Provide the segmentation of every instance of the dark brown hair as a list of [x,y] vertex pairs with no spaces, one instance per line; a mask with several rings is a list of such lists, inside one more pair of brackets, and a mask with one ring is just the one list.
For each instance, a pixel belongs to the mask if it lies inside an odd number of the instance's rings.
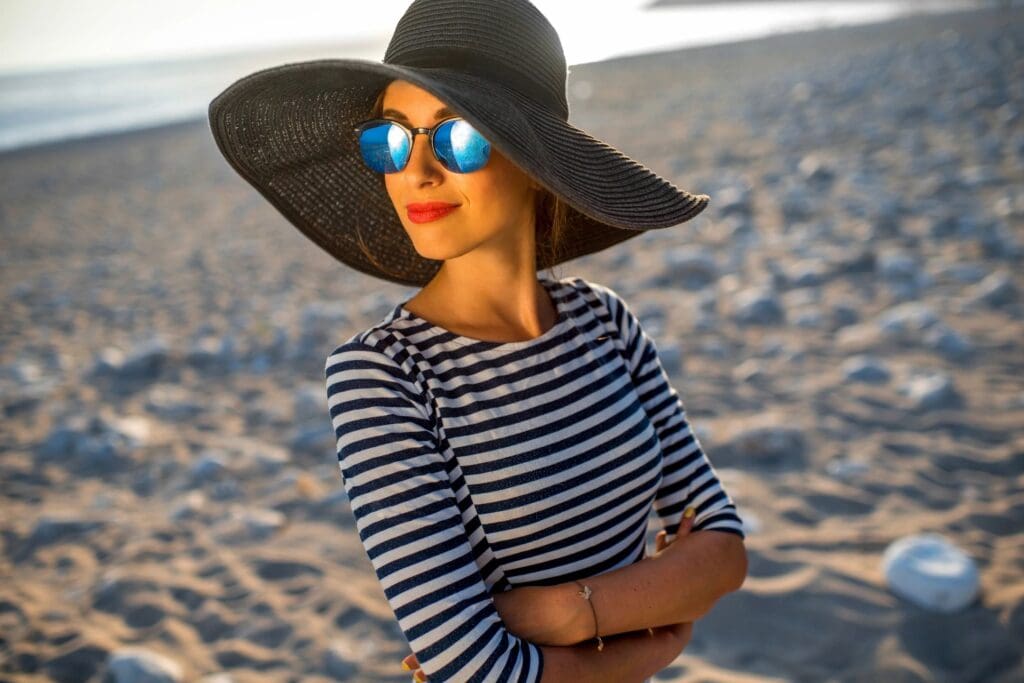
[[[543,187],[535,193],[534,216],[536,255],[537,269],[546,269],[553,280],[558,278],[554,271],[554,265],[561,255],[568,217],[568,206],[560,197]],[[369,118],[381,118],[384,88],[377,97]],[[376,260],[360,239],[359,248],[371,263],[376,263]]]

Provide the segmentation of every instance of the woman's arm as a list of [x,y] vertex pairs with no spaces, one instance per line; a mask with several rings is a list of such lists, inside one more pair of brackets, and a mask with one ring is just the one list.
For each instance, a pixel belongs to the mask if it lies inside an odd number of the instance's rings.
[[734,533],[744,540],[743,526],[735,504],[721,483],[711,462],[690,425],[682,399],[671,383],[653,339],[647,335],[636,315],[619,295],[608,287],[590,282],[591,289],[605,305],[623,346],[623,356],[636,393],[657,435],[663,458],[662,479],[653,502],[653,508],[665,532],[671,535],[679,525],[685,508],[694,507],[696,511],[693,530],[718,529]]
[[[542,680],[626,681],[646,679],[672,662],[687,645],[692,635],[693,623],[687,622],[603,638],[604,647],[597,652],[592,642],[565,647],[551,646],[539,646],[545,662]],[[410,655],[402,662],[406,669],[413,671],[415,680],[420,681],[428,680],[419,667],[415,655]],[[660,551],[671,543],[663,532],[656,537],[656,550]],[[663,644],[657,641],[666,636],[669,641]]]
[[[741,586],[746,576],[747,562],[743,541],[735,534],[710,531],[690,531],[694,519],[684,517],[673,541],[653,555],[631,565],[589,578],[583,581],[592,588],[591,600],[596,611],[601,635],[626,633],[656,626],[695,621],[706,614],[718,599]],[[578,586],[572,581],[550,586],[524,586],[493,596],[496,608],[510,632],[540,645],[571,645],[592,638],[594,634],[593,614],[583,598],[577,594]]]
[[540,647],[507,632],[476,562],[448,471],[451,464],[437,444],[430,408],[412,374],[382,348],[355,339],[339,347],[328,357],[325,368],[328,404],[337,439],[338,462],[360,540],[401,629],[425,674],[437,681],[508,681],[512,683],[540,683],[544,664]]
[[604,639],[604,648],[598,652],[593,642],[566,647],[550,646],[540,646],[543,655],[544,667],[540,683],[562,683],[566,681],[586,681],[590,683],[639,683],[651,677],[673,662],[689,641],[693,624],[684,624],[674,629],[662,628],[614,636]]
[[[676,659],[690,641],[693,627],[692,622],[605,638],[603,650],[598,651],[592,643],[584,643],[572,646],[540,646],[544,664],[539,683],[562,683],[566,681],[586,681],[590,683],[631,683],[644,681],[663,669]],[[409,655],[403,662],[404,668],[413,672],[413,678],[417,681],[431,681],[419,668],[415,655]]]
[[[624,633],[649,627],[696,621],[708,613],[717,601],[726,594],[739,589],[745,579],[747,561],[743,541],[733,534],[709,530],[696,532],[678,538],[666,549],[631,565],[586,579],[585,583],[592,588],[591,600],[598,617],[600,635]],[[593,612],[576,593],[579,587],[573,582],[550,587],[552,593],[561,593],[564,597],[555,599],[555,604],[565,604],[566,597],[575,597],[576,602],[569,602],[570,615],[565,633],[579,639],[592,638],[594,634]]]

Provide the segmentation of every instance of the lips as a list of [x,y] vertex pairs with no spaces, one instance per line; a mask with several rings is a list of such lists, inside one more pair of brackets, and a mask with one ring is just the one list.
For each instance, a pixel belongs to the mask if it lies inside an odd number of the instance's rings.
[[407,205],[407,212],[410,219],[416,223],[421,223],[433,221],[445,216],[455,210],[460,205],[441,202],[425,202],[421,203],[411,203]]

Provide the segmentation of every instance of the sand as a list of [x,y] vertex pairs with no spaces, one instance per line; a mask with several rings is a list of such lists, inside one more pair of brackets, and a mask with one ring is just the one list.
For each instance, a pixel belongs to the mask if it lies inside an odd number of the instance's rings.
[[[657,681],[1024,681],[1024,268],[1024,9],[914,17],[879,25],[832,29],[572,67],[571,120],[684,188],[713,197],[702,217],[556,269],[609,285],[626,298],[655,340],[699,436],[744,519],[750,563],[747,581],[696,624],[692,643]],[[412,290],[376,281],[341,266],[309,242],[227,166],[215,148],[204,120],[186,124],[18,151],[0,156],[0,287],[6,304],[0,322],[2,541],[0,596],[0,679],[19,681],[185,680],[228,681],[407,681],[398,662],[409,652],[357,536],[338,472],[323,383],[323,359],[336,344],[377,321]],[[977,563],[981,593],[965,610],[943,615],[912,604],[889,590],[880,565],[883,551],[901,536],[939,531]],[[143,665],[164,677],[140,676]]]

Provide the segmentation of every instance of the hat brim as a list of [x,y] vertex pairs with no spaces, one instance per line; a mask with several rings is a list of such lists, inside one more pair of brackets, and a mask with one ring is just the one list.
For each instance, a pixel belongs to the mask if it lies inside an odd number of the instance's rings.
[[236,81],[210,102],[209,121],[216,144],[231,166],[305,235],[338,260],[366,274],[400,284],[424,286],[443,262],[420,257],[408,236],[385,189],[382,177],[364,165],[352,127],[369,116],[380,90],[394,79],[405,80],[425,89],[465,118],[514,164],[560,198],[569,206],[561,253],[554,263],[537,262],[540,269],[599,251],[649,230],[677,225],[693,218],[707,206],[709,196],[686,192],[609,145],[593,137],[518,92],[478,77],[446,68],[417,68],[354,59],[322,59],[281,65],[255,72]]

